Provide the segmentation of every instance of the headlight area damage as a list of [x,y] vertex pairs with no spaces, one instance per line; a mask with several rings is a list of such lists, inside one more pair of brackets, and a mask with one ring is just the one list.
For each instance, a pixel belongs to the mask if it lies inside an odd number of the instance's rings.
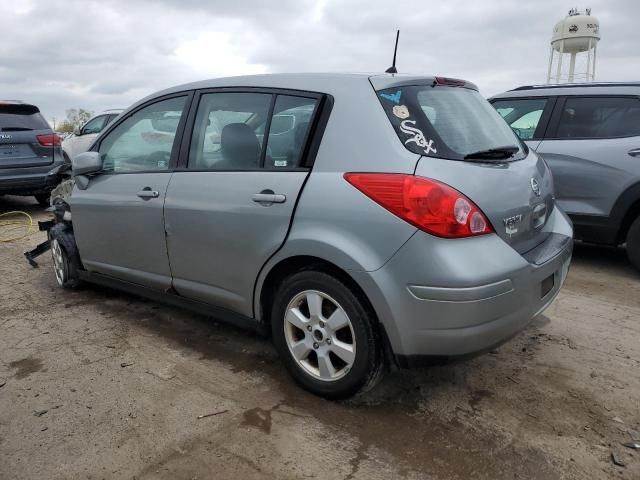
[[48,239],[44,242],[38,244],[35,248],[24,253],[24,255],[31,266],[37,269],[38,265],[34,259],[51,249],[51,245],[49,232],[54,226],[59,224],[71,230],[71,213],[68,201],[71,196],[75,182],[75,180],[72,175],[71,165],[66,163],[48,172],[48,177],[58,185],[50,192],[50,207],[46,210],[53,213],[54,218],[50,220],[38,222],[39,230],[48,232]]

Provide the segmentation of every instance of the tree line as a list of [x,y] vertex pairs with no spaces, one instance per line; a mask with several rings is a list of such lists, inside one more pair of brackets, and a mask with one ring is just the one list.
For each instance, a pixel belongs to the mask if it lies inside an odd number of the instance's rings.
[[66,118],[55,127],[56,131],[60,133],[72,133],[81,127],[93,116],[93,112],[80,108],[72,108],[65,111]]

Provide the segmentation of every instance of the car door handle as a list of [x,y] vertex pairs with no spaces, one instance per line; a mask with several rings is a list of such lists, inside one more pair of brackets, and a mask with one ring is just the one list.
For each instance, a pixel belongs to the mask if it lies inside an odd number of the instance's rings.
[[252,199],[254,202],[263,204],[284,203],[286,200],[286,196],[283,194],[277,194],[272,191],[268,190],[264,191],[252,195]]
[[633,149],[628,152],[628,155],[636,157],[640,156],[640,148],[635,148],[637,149]]
[[137,192],[137,196],[141,198],[147,200],[145,199],[158,198],[159,196],[159,192],[151,189],[150,187],[146,187],[142,190]]

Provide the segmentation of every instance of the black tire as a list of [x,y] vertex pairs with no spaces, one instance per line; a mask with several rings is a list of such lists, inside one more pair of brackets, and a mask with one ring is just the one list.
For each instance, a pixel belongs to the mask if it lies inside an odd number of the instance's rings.
[[38,203],[42,206],[46,206],[46,207],[50,206],[50,195],[49,193],[45,193],[43,194],[38,194],[34,195],[34,196]]
[[[297,382],[310,392],[329,399],[341,399],[365,392],[376,385],[382,377],[384,367],[382,345],[374,316],[358,294],[340,280],[324,272],[308,270],[294,274],[283,281],[276,292],[271,313],[271,321],[273,340],[279,355],[290,373]],[[324,298],[320,304],[321,309],[335,307],[331,300],[335,301],[345,314],[350,322],[347,333],[349,338],[355,343],[355,356],[350,367],[342,369],[341,377],[334,380],[322,380],[305,370],[289,349],[285,324],[285,316],[290,303],[307,291],[316,291],[331,298]],[[309,350],[309,356],[303,361],[312,362],[314,357],[319,364],[318,353]],[[331,349],[330,343],[326,339],[332,335],[328,334],[322,342],[321,348]],[[299,330],[305,341],[313,334]],[[332,366],[337,358],[333,356]]]
[[626,241],[626,245],[627,255],[630,262],[636,269],[640,270],[640,215],[632,224],[629,229],[627,233]]
[[52,256],[54,264],[54,273],[58,286],[65,289],[71,289],[79,287],[82,283],[79,277],[79,272],[81,269],[81,264],[72,229],[67,225],[63,223],[58,223],[49,230],[49,240],[51,243]]

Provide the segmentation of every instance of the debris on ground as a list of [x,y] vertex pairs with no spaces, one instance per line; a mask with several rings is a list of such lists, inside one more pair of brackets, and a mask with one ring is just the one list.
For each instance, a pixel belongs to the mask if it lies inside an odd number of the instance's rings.
[[33,413],[34,416],[40,417],[46,414],[48,411],[47,409],[44,409],[40,410],[35,410]]
[[222,414],[227,412],[228,410],[225,409],[220,411],[214,412],[208,414],[200,415],[196,418],[198,419],[201,419],[217,415]]
[[622,443],[623,446],[632,449],[640,449],[640,443],[632,442]]
[[119,365],[123,368],[131,366],[135,363],[131,362],[123,362]]
[[619,455],[615,451],[611,451],[611,455],[610,456],[612,463],[616,465],[616,466],[625,467],[625,463],[621,460]]

